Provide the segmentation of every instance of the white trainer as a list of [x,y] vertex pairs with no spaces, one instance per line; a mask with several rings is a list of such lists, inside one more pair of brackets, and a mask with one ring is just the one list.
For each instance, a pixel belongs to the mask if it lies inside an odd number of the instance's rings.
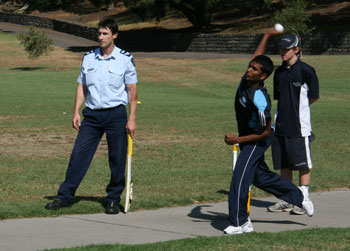
[[236,227],[232,225],[228,226],[224,231],[225,234],[229,234],[230,235],[246,233],[253,232],[253,230],[254,230],[251,222],[249,218],[248,217],[248,221],[244,224],[240,226]]
[[252,232],[254,231],[253,226],[251,222],[250,218],[248,218],[248,221],[244,224],[241,226],[243,233],[247,233]]
[[294,207],[291,211],[290,213],[296,215],[302,215],[306,214],[306,210],[303,208],[299,208],[301,207],[294,206]]
[[236,234],[242,234],[243,232],[241,226],[236,227],[232,225],[229,225],[224,231],[225,234],[233,235]]
[[307,189],[302,186],[300,186],[299,189],[300,189],[302,193],[304,198],[302,204],[303,209],[305,209],[306,213],[309,217],[313,216],[314,212],[314,207],[312,202],[308,195],[307,191],[305,190]]
[[275,204],[273,205],[268,207],[267,210],[270,212],[289,212],[293,209],[293,205],[286,202],[282,200],[280,200]]

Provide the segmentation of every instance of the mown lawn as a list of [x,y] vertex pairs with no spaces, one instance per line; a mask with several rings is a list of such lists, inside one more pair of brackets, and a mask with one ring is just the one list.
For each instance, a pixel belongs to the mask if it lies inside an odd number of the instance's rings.
[[[133,168],[134,172],[134,200],[131,210],[147,209],[190,204],[200,202],[226,200],[231,176],[232,149],[223,142],[224,133],[236,132],[233,102],[236,87],[249,61],[249,57],[243,58],[199,60],[193,59],[173,59],[135,58],[139,77],[138,92],[142,104],[138,106],[137,117],[137,130],[134,142]],[[71,121],[77,77],[80,67],[81,55],[70,53],[57,48],[47,56],[43,57],[36,61],[29,61],[14,35],[0,33],[0,44],[2,49],[0,53],[0,175],[0,219],[82,213],[96,213],[104,211],[105,188],[109,179],[106,140],[102,141],[90,168],[77,192],[76,204],[72,207],[55,212],[45,210],[43,206],[54,197],[60,184],[63,180],[76,133],[71,127]],[[347,86],[348,71],[350,64],[350,56],[304,56],[303,60],[315,66],[320,82],[320,100],[312,105],[312,121],[316,139],[312,144],[313,165],[311,191],[325,191],[337,188],[349,188],[349,141],[348,130],[350,99],[350,92]],[[253,189],[253,197],[266,196],[261,190]],[[272,77],[266,82],[272,96]],[[266,154],[266,158],[271,167],[271,155],[269,150]],[[281,63],[276,55],[273,59],[276,65]]]

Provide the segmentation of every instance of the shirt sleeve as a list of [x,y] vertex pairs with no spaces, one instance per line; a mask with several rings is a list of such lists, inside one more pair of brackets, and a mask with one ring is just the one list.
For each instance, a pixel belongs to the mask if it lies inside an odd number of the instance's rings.
[[317,99],[319,98],[319,84],[317,76],[315,70],[312,68],[311,68],[307,75],[307,79],[306,79],[309,89],[308,94],[308,98]]
[[85,54],[83,58],[82,60],[81,67],[79,75],[77,79],[77,83],[84,84],[85,86],[86,82],[85,69],[84,65],[85,65],[84,63],[86,62],[86,58],[85,56],[86,56]]
[[256,107],[258,111],[259,123],[261,127],[266,127],[267,125],[271,120],[271,116],[270,111],[271,107],[270,103],[269,98],[266,97],[267,94],[266,94],[261,90],[260,89],[255,91],[254,98],[253,102]]
[[136,84],[138,82],[136,70],[135,64],[132,56],[131,58],[127,63],[127,68],[125,74],[125,84]]
[[86,84],[86,79],[84,71],[84,67],[82,66],[78,77],[77,80],[78,83],[82,84]]

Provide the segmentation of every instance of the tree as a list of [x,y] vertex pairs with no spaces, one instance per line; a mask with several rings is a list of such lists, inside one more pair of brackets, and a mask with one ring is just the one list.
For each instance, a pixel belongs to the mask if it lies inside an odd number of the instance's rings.
[[90,0],[91,3],[96,6],[104,6],[102,5],[108,6],[108,10],[110,10],[114,9],[115,5],[119,2],[121,1],[119,0]]
[[32,27],[31,26],[28,32],[18,34],[17,37],[20,41],[20,42],[24,47],[25,51],[26,51],[30,54],[27,56],[31,59],[36,59],[40,57],[40,56],[44,54],[48,54],[49,50],[52,48],[51,46],[53,43],[51,39],[47,37],[45,33],[37,31]]
[[[309,23],[311,23],[311,14],[307,13],[307,9],[308,3],[304,0],[294,0],[288,4],[286,8],[276,12],[273,18],[274,23],[279,23],[283,24],[286,33],[292,33],[297,35],[300,39],[300,48],[302,48],[302,43],[301,45],[302,40],[301,35],[310,34],[314,28],[313,27],[309,27]],[[300,50],[300,56],[302,56],[302,50]]]
[[292,33],[300,36],[304,34],[310,34],[314,28],[309,25],[311,22],[311,15],[307,11],[308,3],[304,0],[295,0],[288,3],[287,7],[275,13],[273,19],[272,18],[273,23],[281,23],[284,27],[286,33]]
[[36,9],[40,11],[49,11],[54,10],[61,9],[67,6],[72,3],[73,0],[22,0],[23,3],[28,4],[29,8],[29,10],[34,10]]
[[169,10],[174,9],[182,12],[195,28],[199,30],[210,25],[212,18],[212,13],[216,6],[224,0],[194,0],[190,1],[184,0],[171,0],[167,1],[163,0],[123,0],[126,7],[132,10],[144,19],[150,16],[153,17],[160,18],[164,17]]

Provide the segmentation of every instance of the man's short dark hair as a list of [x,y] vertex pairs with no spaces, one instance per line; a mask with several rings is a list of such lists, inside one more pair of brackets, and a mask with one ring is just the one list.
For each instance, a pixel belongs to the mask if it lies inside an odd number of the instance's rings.
[[98,24],[98,29],[101,28],[109,28],[111,30],[112,34],[114,34],[118,33],[118,25],[115,20],[111,18],[106,18],[108,19],[101,20]]
[[268,57],[264,55],[259,55],[255,57],[251,60],[251,62],[255,62],[261,65],[261,67],[262,73],[268,74],[267,75],[266,79],[273,71],[274,67],[274,65],[271,59]]

